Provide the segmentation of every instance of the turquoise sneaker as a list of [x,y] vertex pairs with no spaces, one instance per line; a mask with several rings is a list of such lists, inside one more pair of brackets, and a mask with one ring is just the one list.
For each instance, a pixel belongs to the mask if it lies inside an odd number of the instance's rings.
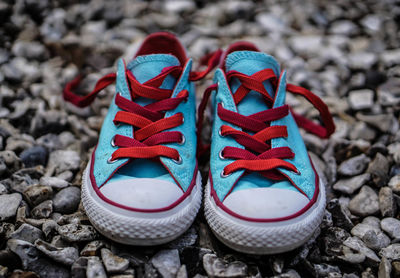
[[[199,129],[201,129],[203,112],[209,97],[212,92],[212,110],[215,116],[212,127],[209,178],[205,195],[205,216],[211,228],[217,237],[228,246],[238,251],[256,254],[270,254],[284,252],[298,247],[309,239],[322,221],[325,208],[325,189],[309,157],[298,128],[299,126],[323,138],[329,137],[334,131],[334,123],[326,105],[315,95],[303,88],[287,84],[285,71],[281,72],[278,64],[273,57],[258,51],[256,47],[250,43],[240,42],[233,45],[226,51],[220,68],[215,72],[214,83],[206,92],[199,111]],[[284,102],[287,91],[304,96],[318,109],[322,117],[323,127],[291,111],[289,106]]]
[[187,58],[185,50],[174,35],[163,32],[152,34],[146,38],[134,59],[126,65],[122,59],[118,63],[116,73],[106,75],[98,81],[95,88],[88,96],[81,97],[71,91],[78,85],[79,79],[72,81],[65,87],[64,98],[78,106],[83,107],[89,105],[100,91],[116,81],[115,93],[102,126],[98,143],[93,153],[83,176],[82,187],[82,202],[88,217],[95,228],[106,237],[123,244],[140,245],[153,245],[165,243],[178,237],[191,225],[201,204],[202,196],[202,185],[196,159],[196,147],[197,143],[195,125],[196,118],[195,89],[193,82],[205,76],[218,62],[222,51],[206,56],[203,62],[209,64],[204,72],[191,72],[192,60]]

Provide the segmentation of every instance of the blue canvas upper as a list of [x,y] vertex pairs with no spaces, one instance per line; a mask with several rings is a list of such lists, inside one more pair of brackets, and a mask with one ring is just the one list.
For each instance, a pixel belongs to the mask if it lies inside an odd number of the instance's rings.
[[[224,108],[247,116],[262,111],[269,109],[260,93],[252,91],[236,106],[232,95],[233,95],[240,85],[240,81],[234,77],[228,85],[222,69],[218,69],[214,77],[214,82],[218,83],[218,90],[213,96],[212,102],[215,118],[212,129],[212,136],[210,168],[213,180],[214,188],[220,200],[223,200],[237,180],[237,182],[232,191],[261,187],[267,187],[284,189],[298,191],[288,180],[280,181],[276,181],[270,180],[257,173],[251,173],[238,179],[243,174],[243,170],[237,171],[226,177],[221,177],[221,173],[226,166],[234,161],[230,159],[221,159],[218,154],[224,147],[228,146],[244,148],[231,137],[219,135],[219,131],[222,125],[229,125],[240,131],[242,129],[220,119],[217,114],[217,104],[223,102]],[[287,126],[288,138],[276,138],[271,140],[271,147],[281,147],[288,146],[295,154],[295,158],[286,160],[293,164],[300,171],[300,175],[284,169],[279,169],[285,174],[311,199],[313,196],[315,188],[315,174],[312,167],[302,138],[297,125],[290,113],[284,118],[271,122],[271,126],[276,125],[283,125]],[[232,70],[251,75],[261,70],[268,68],[272,69],[280,81],[276,95],[271,95],[275,100],[273,107],[278,107],[285,104],[286,89],[286,73],[284,72],[280,75],[279,65],[273,57],[260,52],[246,51],[237,51],[228,55],[226,59],[226,72]],[[264,85],[268,92],[272,94],[275,93],[270,82],[266,81]]]
[[[171,97],[176,97],[179,92],[186,89],[189,93],[188,99],[180,104],[173,110],[168,111],[164,117],[170,117],[177,113],[183,113],[184,123],[176,128],[170,129],[168,131],[176,130],[181,132],[185,137],[185,143],[181,145],[176,143],[166,144],[164,145],[177,149],[182,158],[182,163],[178,164],[168,158],[160,158],[162,163],[153,160],[141,159],[134,159],[125,165],[118,169],[121,165],[128,161],[128,159],[120,159],[113,163],[109,163],[107,160],[116,149],[111,144],[112,138],[117,134],[132,137],[133,127],[129,125],[124,124],[117,126],[112,122],[117,112],[121,110],[115,103],[115,95],[110,105],[109,110],[104,120],[95,154],[95,158],[93,171],[97,186],[102,186],[106,181],[109,182],[126,179],[145,178],[152,178],[166,180],[175,183],[174,178],[178,181],[183,190],[187,189],[191,183],[196,165],[196,144],[197,142],[195,134],[195,88],[193,83],[188,80],[189,74],[191,70],[192,60],[186,63],[181,77],[178,81],[171,75],[167,76],[160,88],[169,89],[174,89]],[[137,57],[128,64],[126,69],[131,71],[139,83],[143,83],[160,74],[163,69],[167,67],[179,65],[179,61],[174,56],[166,54],[154,54]],[[119,92],[123,97],[131,100],[131,95],[129,91],[126,79],[125,67],[124,62],[120,60],[117,66],[117,77],[115,94]],[[133,100],[137,103],[144,106],[154,101],[147,98],[140,97]],[[163,163],[168,169],[168,170],[161,164]],[[114,173],[115,169],[119,170]]]

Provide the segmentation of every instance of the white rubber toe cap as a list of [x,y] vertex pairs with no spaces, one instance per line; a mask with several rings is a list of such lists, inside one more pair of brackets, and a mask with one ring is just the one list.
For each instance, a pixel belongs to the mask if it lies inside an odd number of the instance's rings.
[[304,195],[298,192],[292,190],[272,188],[253,188],[251,189],[245,189],[236,191],[227,196],[223,203],[228,208],[239,215],[251,218],[260,218],[264,219],[285,217],[293,214],[304,208],[309,203],[309,199]]
[[171,182],[162,180],[147,178],[138,178],[134,179],[129,179],[106,183],[100,190],[105,197],[119,204],[140,209],[157,209],[167,207],[179,199],[183,194],[182,190],[175,184]]

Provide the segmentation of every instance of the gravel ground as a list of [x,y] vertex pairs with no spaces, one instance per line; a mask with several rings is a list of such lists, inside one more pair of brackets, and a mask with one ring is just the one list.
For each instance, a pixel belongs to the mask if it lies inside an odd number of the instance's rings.
[[[399,129],[400,95],[400,42],[399,33],[400,7],[393,1],[306,1],[300,4],[296,1],[236,1],[215,3],[211,1],[112,1],[20,0],[0,0],[0,273],[0,277],[176,277],[336,277],[400,277],[400,225],[398,210],[400,203],[400,133]],[[178,240],[164,246],[145,248],[122,246],[109,241],[97,233],[90,224],[80,205],[81,176],[97,137],[111,97],[111,90],[105,92],[88,108],[78,109],[64,103],[61,96],[62,86],[79,73],[87,74],[81,90],[90,89],[102,74],[114,71],[117,57],[131,58],[145,35],[158,30],[169,30],[178,34],[195,60],[204,54],[239,39],[255,42],[262,50],[277,57],[288,71],[290,82],[307,87],[322,97],[335,117],[337,131],[331,139],[324,141],[305,133],[304,138],[323,179],[327,183],[328,203],[323,224],[310,241],[298,250],[275,256],[250,256],[232,251],[216,241],[200,212],[192,228]],[[296,110],[314,118],[317,113],[301,99],[288,96],[288,101]],[[198,90],[199,98],[204,88],[211,81],[204,81]]]

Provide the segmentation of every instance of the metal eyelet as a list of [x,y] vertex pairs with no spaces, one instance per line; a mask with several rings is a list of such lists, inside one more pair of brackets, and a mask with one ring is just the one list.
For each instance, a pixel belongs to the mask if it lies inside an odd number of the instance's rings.
[[183,161],[180,155],[178,159],[179,160],[172,159],[173,162],[179,165],[182,164]]
[[223,133],[222,135],[222,130],[223,129],[219,128],[218,133],[220,137],[224,137]]
[[182,138],[180,142],[177,144],[181,145],[185,144],[186,140],[185,136],[182,134]]
[[107,163],[111,164],[116,162],[117,160],[118,159],[112,160],[112,157],[110,157],[107,159]]
[[223,149],[221,149],[219,153],[219,157],[221,160],[225,160],[226,159],[223,155]]
[[223,169],[220,174],[221,178],[226,178],[230,176],[231,174],[232,173],[228,174],[225,174]]
[[114,136],[111,141],[111,143],[110,141],[111,146],[115,148],[116,147],[115,142],[115,136]]

